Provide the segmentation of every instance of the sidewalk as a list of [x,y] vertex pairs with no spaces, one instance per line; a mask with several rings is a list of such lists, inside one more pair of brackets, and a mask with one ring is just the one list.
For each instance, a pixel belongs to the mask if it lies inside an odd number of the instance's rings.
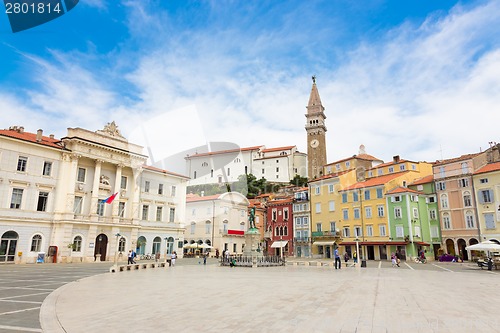
[[500,299],[500,278],[495,274],[483,274],[473,271],[466,273],[459,272],[404,270],[380,268],[361,269],[353,268],[336,270],[331,267],[309,267],[288,265],[284,267],[256,268],[231,268],[214,265],[186,265],[166,268],[103,274],[67,284],[50,295],[42,305],[41,321],[44,332],[87,332],[91,331],[124,332],[136,331],[187,332],[359,332],[500,332],[500,323],[497,306],[486,306]]

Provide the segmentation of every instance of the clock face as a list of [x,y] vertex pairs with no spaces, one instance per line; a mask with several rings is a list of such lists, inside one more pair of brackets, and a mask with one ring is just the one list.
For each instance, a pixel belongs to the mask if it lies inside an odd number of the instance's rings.
[[314,139],[310,141],[310,146],[313,148],[315,148],[319,146],[319,141],[316,139]]

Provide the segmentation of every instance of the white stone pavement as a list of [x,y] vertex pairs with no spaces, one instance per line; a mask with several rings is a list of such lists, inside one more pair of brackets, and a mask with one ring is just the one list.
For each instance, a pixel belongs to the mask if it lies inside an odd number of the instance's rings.
[[331,267],[295,266],[260,268],[232,268],[213,265],[192,265],[103,274],[83,279],[64,286],[53,293],[43,303],[40,316],[44,332],[192,332],[359,332],[500,332],[500,275],[485,271],[433,271],[374,267],[366,269],[350,267],[337,270]]

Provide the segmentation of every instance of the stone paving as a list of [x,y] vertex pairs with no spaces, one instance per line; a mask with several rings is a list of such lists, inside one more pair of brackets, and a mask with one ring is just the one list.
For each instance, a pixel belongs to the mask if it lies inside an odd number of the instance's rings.
[[389,262],[369,262],[369,268],[347,267],[337,270],[330,266],[305,266],[303,261],[294,266],[290,261],[286,267],[254,268],[229,268],[216,265],[191,265],[101,274],[64,285],[46,298],[41,309],[41,322],[44,332],[166,332],[410,332],[500,332],[499,302],[500,298],[500,274],[477,269],[469,265],[448,265],[439,263],[423,265],[405,264],[400,268],[392,268]]

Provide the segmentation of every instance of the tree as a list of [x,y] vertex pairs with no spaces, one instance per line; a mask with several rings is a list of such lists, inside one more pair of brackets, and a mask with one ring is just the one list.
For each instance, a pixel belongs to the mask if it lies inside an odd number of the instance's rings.
[[308,179],[307,177],[301,177],[300,175],[296,174],[294,178],[290,181],[290,184],[300,187],[307,187]]

